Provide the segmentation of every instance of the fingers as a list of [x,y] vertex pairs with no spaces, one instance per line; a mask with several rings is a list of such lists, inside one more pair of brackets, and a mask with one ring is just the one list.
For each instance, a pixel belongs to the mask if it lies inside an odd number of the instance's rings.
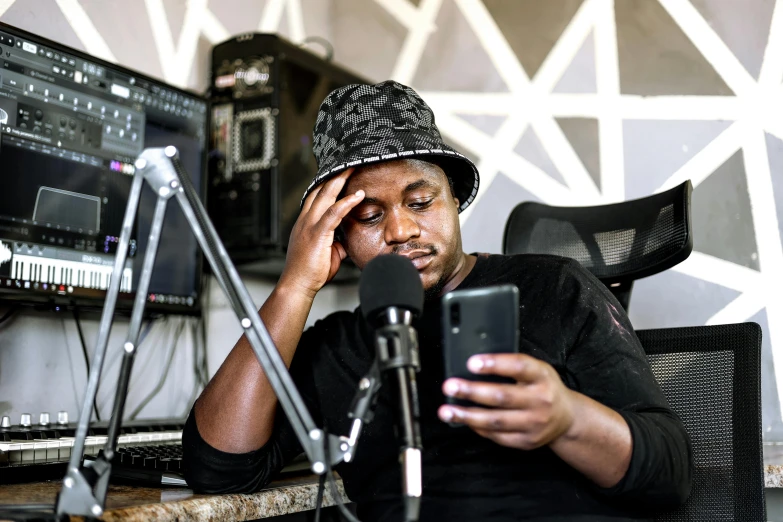
[[365,194],[363,190],[360,190],[355,193],[344,197],[326,209],[319,221],[318,225],[322,231],[328,230],[333,231],[338,227],[341,222],[353,208],[363,201]]
[[487,354],[475,355],[468,360],[468,369],[475,374],[490,374],[509,377],[517,381],[530,383],[545,379],[551,367],[546,363],[527,354],[513,353]]
[[478,407],[469,408],[444,405],[439,408],[438,415],[445,422],[449,422],[463,424],[476,431],[520,432],[528,431],[533,423],[531,419],[532,414],[525,410],[494,410]]
[[314,197],[308,210],[312,210],[320,214],[326,211],[327,208],[334,203],[339,195],[348,179],[355,169],[349,168],[322,184],[319,191]]
[[477,407],[471,408],[443,405],[438,409],[438,416],[442,421],[466,426],[482,436],[503,445],[529,450],[540,447],[551,442],[561,435],[565,430],[550,412],[538,410],[492,409]]
[[327,282],[331,281],[336,275],[341,265],[342,261],[346,259],[347,254],[342,244],[338,241],[334,241],[332,245],[330,265],[330,271],[327,280]]
[[338,241],[333,241],[333,260],[336,255],[338,263],[346,259],[347,253],[342,243]]
[[499,408],[513,408],[522,409],[530,407],[535,401],[528,387],[515,384],[502,384],[470,381],[452,378],[443,383],[443,393],[447,396],[460,399],[465,399],[482,405]]
[[300,212],[303,215],[309,211],[315,198],[323,187],[323,185],[319,185],[306,197],[304,203]]

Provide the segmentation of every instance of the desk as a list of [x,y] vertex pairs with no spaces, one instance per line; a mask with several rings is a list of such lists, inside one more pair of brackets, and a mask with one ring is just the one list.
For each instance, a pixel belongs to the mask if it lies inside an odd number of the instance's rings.
[[[194,494],[191,490],[183,488],[143,488],[112,485],[109,491],[107,510],[101,519],[108,522],[146,522],[150,520],[165,522],[209,521],[214,522],[255,520],[305,511],[314,509],[317,490],[317,477],[312,475],[275,481],[261,491],[251,494],[205,495]],[[0,486],[0,504],[25,503],[53,503],[61,485],[59,481],[37,483],[6,485]],[[783,488],[783,445],[775,453],[781,455],[781,464],[765,464],[765,488]],[[323,506],[334,505],[327,483]],[[338,487],[345,503],[349,502],[343,490],[342,482],[338,479]],[[765,446],[765,463],[773,460]]]
[[[107,509],[101,519],[108,522],[117,521],[129,522],[168,521],[209,521],[213,522],[254,520],[315,509],[318,484],[317,476],[304,476],[274,481],[258,493],[248,494],[206,495],[193,494],[192,490],[181,488],[145,488],[111,485],[107,499]],[[0,504],[29,503],[53,503],[61,485],[60,481],[18,484],[0,486]],[[334,505],[327,482],[324,497],[324,506]],[[338,488],[345,502],[349,502],[343,491],[342,481],[338,480]]]

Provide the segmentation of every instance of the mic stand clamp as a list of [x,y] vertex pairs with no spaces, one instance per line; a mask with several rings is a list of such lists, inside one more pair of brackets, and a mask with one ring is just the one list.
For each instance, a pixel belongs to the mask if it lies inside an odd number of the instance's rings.
[[[349,445],[354,446],[360,435],[363,425],[371,422],[374,415],[374,408],[377,402],[378,392],[381,387],[381,376],[377,359],[373,362],[367,375],[359,381],[357,393],[354,398],[349,412],[348,417],[354,419],[348,441]],[[349,462],[353,457],[353,453],[346,454],[346,462]]]
[[[326,455],[328,450],[330,466],[351,460],[363,422],[362,418],[355,418],[351,438],[329,434],[317,428],[267,330],[260,318],[253,302],[209,218],[190,179],[179,160],[177,148],[170,147],[145,149],[137,160],[112,273],[101,318],[95,352],[67,470],[55,507],[55,515],[60,519],[72,515],[92,518],[102,516],[106,503],[106,496],[123,415],[130,377],[139,339],[140,329],[168,200],[175,197],[216,278],[239,321],[273,390],[310,462],[312,471],[320,476],[327,471]],[[150,185],[157,197],[148,245],[143,261],[130,320],[105,446],[89,467],[83,464],[84,448],[95,398],[105,357],[124,268],[144,181]]]

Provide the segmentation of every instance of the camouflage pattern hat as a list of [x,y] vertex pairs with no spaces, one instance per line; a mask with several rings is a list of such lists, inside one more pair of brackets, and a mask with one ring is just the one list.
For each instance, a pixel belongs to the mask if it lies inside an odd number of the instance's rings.
[[432,110],[414,90],[394,81],[387,81],[373,85],[348,85],[331,92],[320,106],[313,133],[313,148],[318,167],[316,176],[305,192],[301,203],[314,188],[350,167],[400,159],[422,159],[439,165],[453,182],[454,194],[460,201],[459,211],[464,210],[474,199],[479,186],[479,177],[477,169],[473,162],[444,143],[436,124]]

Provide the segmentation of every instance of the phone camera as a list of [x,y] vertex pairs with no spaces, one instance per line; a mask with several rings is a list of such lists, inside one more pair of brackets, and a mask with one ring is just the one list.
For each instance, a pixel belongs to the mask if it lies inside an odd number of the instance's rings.
[[456,334],[459,332],[460,320],[460,307],[459,303],[453,303],[450,308],[450,317],[452,328],[452,332]]

